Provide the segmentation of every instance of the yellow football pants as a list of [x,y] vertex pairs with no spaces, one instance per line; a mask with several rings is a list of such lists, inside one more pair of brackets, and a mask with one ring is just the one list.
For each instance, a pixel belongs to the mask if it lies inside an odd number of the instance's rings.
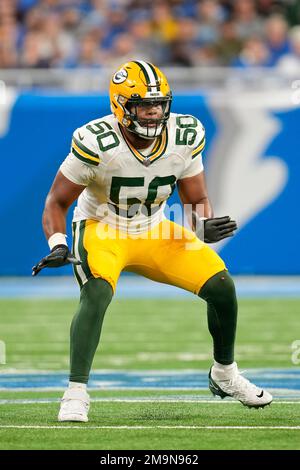
[[109,282],[115,292],[118,279],[122,270],[135,272],[155,281],[172,285],[197,294],[209,278],[226,268],[222,259],[208,246],[197,238],[193,232],[168,220],[164,220],[152,229],[139,235],[133,235],[121,232],[101,222],[93,220],[86,220],[73,223],[73,249],[75,256],[81,260],[82,264],[73,268],[80,287],[91,278],[102,278]]

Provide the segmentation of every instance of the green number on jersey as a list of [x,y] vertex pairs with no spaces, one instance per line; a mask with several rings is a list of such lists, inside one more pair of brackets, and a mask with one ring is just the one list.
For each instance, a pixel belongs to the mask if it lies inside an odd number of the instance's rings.
[[176,125],[178,126],[176,130],[176,145],[193,145],[195,141],[197,134],[196,128],[197,126],[197,119],[192,116],[178,116],[176,119]]
[[172,186],[171,187],[171,191],[170,195],[172,194],[175,188],[176,179],[177,178],[173,175],[169,176],[163,177],[156,176],[150,183],[148,189],[148,194],[145,203],[152,204],[155,200],[157,196],[157,193],[158,187],[168,185]]
[[154,214],[159,208],[163,202],[160,203],[158,207],[153,210],[151,206],[154,202],[157,196],[158,187],[167,185],[171,185],[171,192],[169,196],[170,197],[175,189],[176,177],[173,175],[169,176],[163,177],[156,176],[149,184],[147,197],[143,205],[141,210],[144,215],[149,216]]
[[[95,123],[92,125],[88,125],[86,126],[88,130],[97,136],[97,140],[99,147],[102,151],[106,151],[112,148],[117,147],[120,143],[119,139],[117,135],[110,124],[109,124],[104,121],[100,121],[100,122]],[[110,143],[104,146],[103,139],[111,136],[113,138],[113,142]]]
[[[122,186],[129,187],[140,187],[144,186],[144,177],[117,177],[113,176],[112,179],[110,195],[110,200],[115,204],[114,208],[117,214],[121,216],[130,218],[134,216],[138,212],[141,202],[138,198],[132,198],[120,199],[120,191]],[[118,207],[119,204],[126,204],[128,208],[127,210],[123,210]]]
[[[158,207],[151,210],[151,206],[154,202],[157,196],[158,187],[168,185],[172,186],[170,196],[175,189],[176,177],[173,175],[170,176],[162,177],[157,176],[149,183],[147,197],[144,203],[139,199],[135,198],[120,199],[120,193],[121,187],[144,187],[144,177],[112,177],[110,196],[110,200],[115,204],[114,208],[118,215],[129,218],[134,217],[140,209],[143,214],[147,216],[153,215],[158,210],[162,203],[162,201]],[[127,205],[127,211],[123,210],[118,207],[119,203]]]

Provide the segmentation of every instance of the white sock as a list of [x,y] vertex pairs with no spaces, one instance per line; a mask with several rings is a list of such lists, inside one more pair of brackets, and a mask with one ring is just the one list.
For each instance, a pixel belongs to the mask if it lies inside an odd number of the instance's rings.
[[73,382],[70,381],[69,384],[69,388],[79,388],[83,390],[86,390],[87,386],[87,385],[83,383]]
[[221,364],[214,360],[214,364],[212,370],[212,374],[213,378],[220,379],[224,380],[229,379],[232,377],[234,371],[236,370],[237,366],[236,361],[231,364],[227,365]]
[[229,370],[235,367],[236,363],[234,362],[228,365],[226,365],[219,363],[218,362],[214,360],[214,367],[220,370],[228,371]]

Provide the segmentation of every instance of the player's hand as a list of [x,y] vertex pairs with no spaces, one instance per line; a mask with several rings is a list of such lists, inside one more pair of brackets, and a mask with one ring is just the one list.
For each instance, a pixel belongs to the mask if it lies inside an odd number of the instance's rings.
[[81,264],[81,261],[74,257],[72,253],[69,250],[68,246],[64,245],[55,245],[52,250],[50,254],[40,260],[32,269],[32,275],[35,276],[44,268],[47,267],[51,268],[58,267],[66,265],[70,263],[77,265]]
[[219,241],[225,238],[234,236],[234,231],[237,230],[237,225],[235,221],[231,220],[229,216],[223,216],[225,217],[211,218],[204,220],[204,241],[207,243],[214,243]]
[[213,218],[204,219],[201,220],[197,214],[193,211],[193,226],[197,236],[205,242],[208,243],[214,243],[219,241],[225,238],[234,236],[234,233],[237,229],[237,225],[235,221],[230,219],[230,217],[228,216]]

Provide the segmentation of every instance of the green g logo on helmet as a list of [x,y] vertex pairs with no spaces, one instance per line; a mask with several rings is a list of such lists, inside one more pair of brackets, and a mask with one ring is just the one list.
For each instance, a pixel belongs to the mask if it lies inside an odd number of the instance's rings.
[[126,80],[128,76],[128,72],[126,71],[127,70],[123,68],[116,72],[112,79],[113,82],[117,84],[123,83]]

